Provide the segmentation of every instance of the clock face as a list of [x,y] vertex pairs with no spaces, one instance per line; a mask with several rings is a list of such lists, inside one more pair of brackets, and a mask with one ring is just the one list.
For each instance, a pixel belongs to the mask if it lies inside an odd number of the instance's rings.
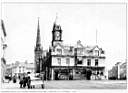
[[60,32],[57,31],[55,34],[55,38],[56,40],[60,40]]
[[60,32],[56,32],[56,36],[59,36],[60,34]]

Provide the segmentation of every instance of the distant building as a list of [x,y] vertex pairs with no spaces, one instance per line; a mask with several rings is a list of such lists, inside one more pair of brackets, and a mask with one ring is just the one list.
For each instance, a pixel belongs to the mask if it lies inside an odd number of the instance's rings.
[[13,76],[16,75],[17,77],[23,75],[23,74],[27,74],[29,72],[30,73],[34,73],[34,63],[20,62],[17,61],[16,63],[7,65],[7,69],[6,74],[9,75]]
[[121,64],[120,67],[120,79],[127,79],[127,63],[125,62]]
[[111,70],[108,71],[108,78],[111,79],[126,79],[127,77],[127,66],[126,62],[123,63],[119,62],[118,62],[114,65],[116,66],[113,66]]
[[77,42],[76,46],[70,46],[63,44],[62,35],[62,30],[60,25],[56,24],[56,21],[53,26],[52,35],[52,39],[51,46],[46,54],[46,56],[43,56],[42,66],[39,66],[43,68],[41,69],[43,70],[39,71],[45,74],[45,79],[55,80],[62,79],[98,79],[105,79],[106,74],[105,61],[106,57],[105,56],[105,51],[97,45],[93,46],[83,46],[80,40]]
[[1,82],[4,82],[4,80],[6,69],[6,64],[5,51],[7,46],[6,41],[6,36],[7,36],[4,24],[4,22],[5,21],[1,20]]

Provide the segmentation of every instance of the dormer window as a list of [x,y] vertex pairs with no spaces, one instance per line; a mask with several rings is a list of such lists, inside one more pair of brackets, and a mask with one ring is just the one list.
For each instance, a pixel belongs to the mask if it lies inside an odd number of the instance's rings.
[[62,49],[57,49],[58,56],[59,55],[63,54],[62,53]]
[[95,56],[99,56],[99,51],[97,50],[95,50]]
[[61,58],[57,58],[59,66],[60,64],[61,66]]

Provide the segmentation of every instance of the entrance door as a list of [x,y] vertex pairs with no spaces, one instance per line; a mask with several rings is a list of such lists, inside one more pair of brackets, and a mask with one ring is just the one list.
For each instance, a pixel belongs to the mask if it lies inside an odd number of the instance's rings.
[[91,70],[87,70],[87,80],[90,80],[91,78],[92,71]]
[[55,80],[59,80],[58,76],[59,72],[57,69],[54,73],[56,74],[54,74]]

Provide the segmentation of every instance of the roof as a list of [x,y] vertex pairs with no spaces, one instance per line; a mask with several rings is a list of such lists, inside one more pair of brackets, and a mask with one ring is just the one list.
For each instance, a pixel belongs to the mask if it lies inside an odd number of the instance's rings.
[[101,47],[100,49],[98,45],[90,46],[89,45],[85,46],[82,45],[80,39],[78,42],[77,40],[77,45],[75,46],[63,45],[62,43],[58,43],[54,46],[52,47],[53,51],[57,46],[59,46],[66,51],[70,51],[71,52],[73,50],[75,49],[73,48],[82,49],[82,51],[88,51],[89,52],[95,50],[97,47],[99,51],[100,50],[103,51]]
[[34,63],[29,63],[21,62],[17,62],[17,63],[9,65],[8,63],[7,68],[15,68],[20,66],[23,67],[30,68],[30,69],[34,68]]
[[34,64],[28,64],[27,63],[26,68],[34,68]]

